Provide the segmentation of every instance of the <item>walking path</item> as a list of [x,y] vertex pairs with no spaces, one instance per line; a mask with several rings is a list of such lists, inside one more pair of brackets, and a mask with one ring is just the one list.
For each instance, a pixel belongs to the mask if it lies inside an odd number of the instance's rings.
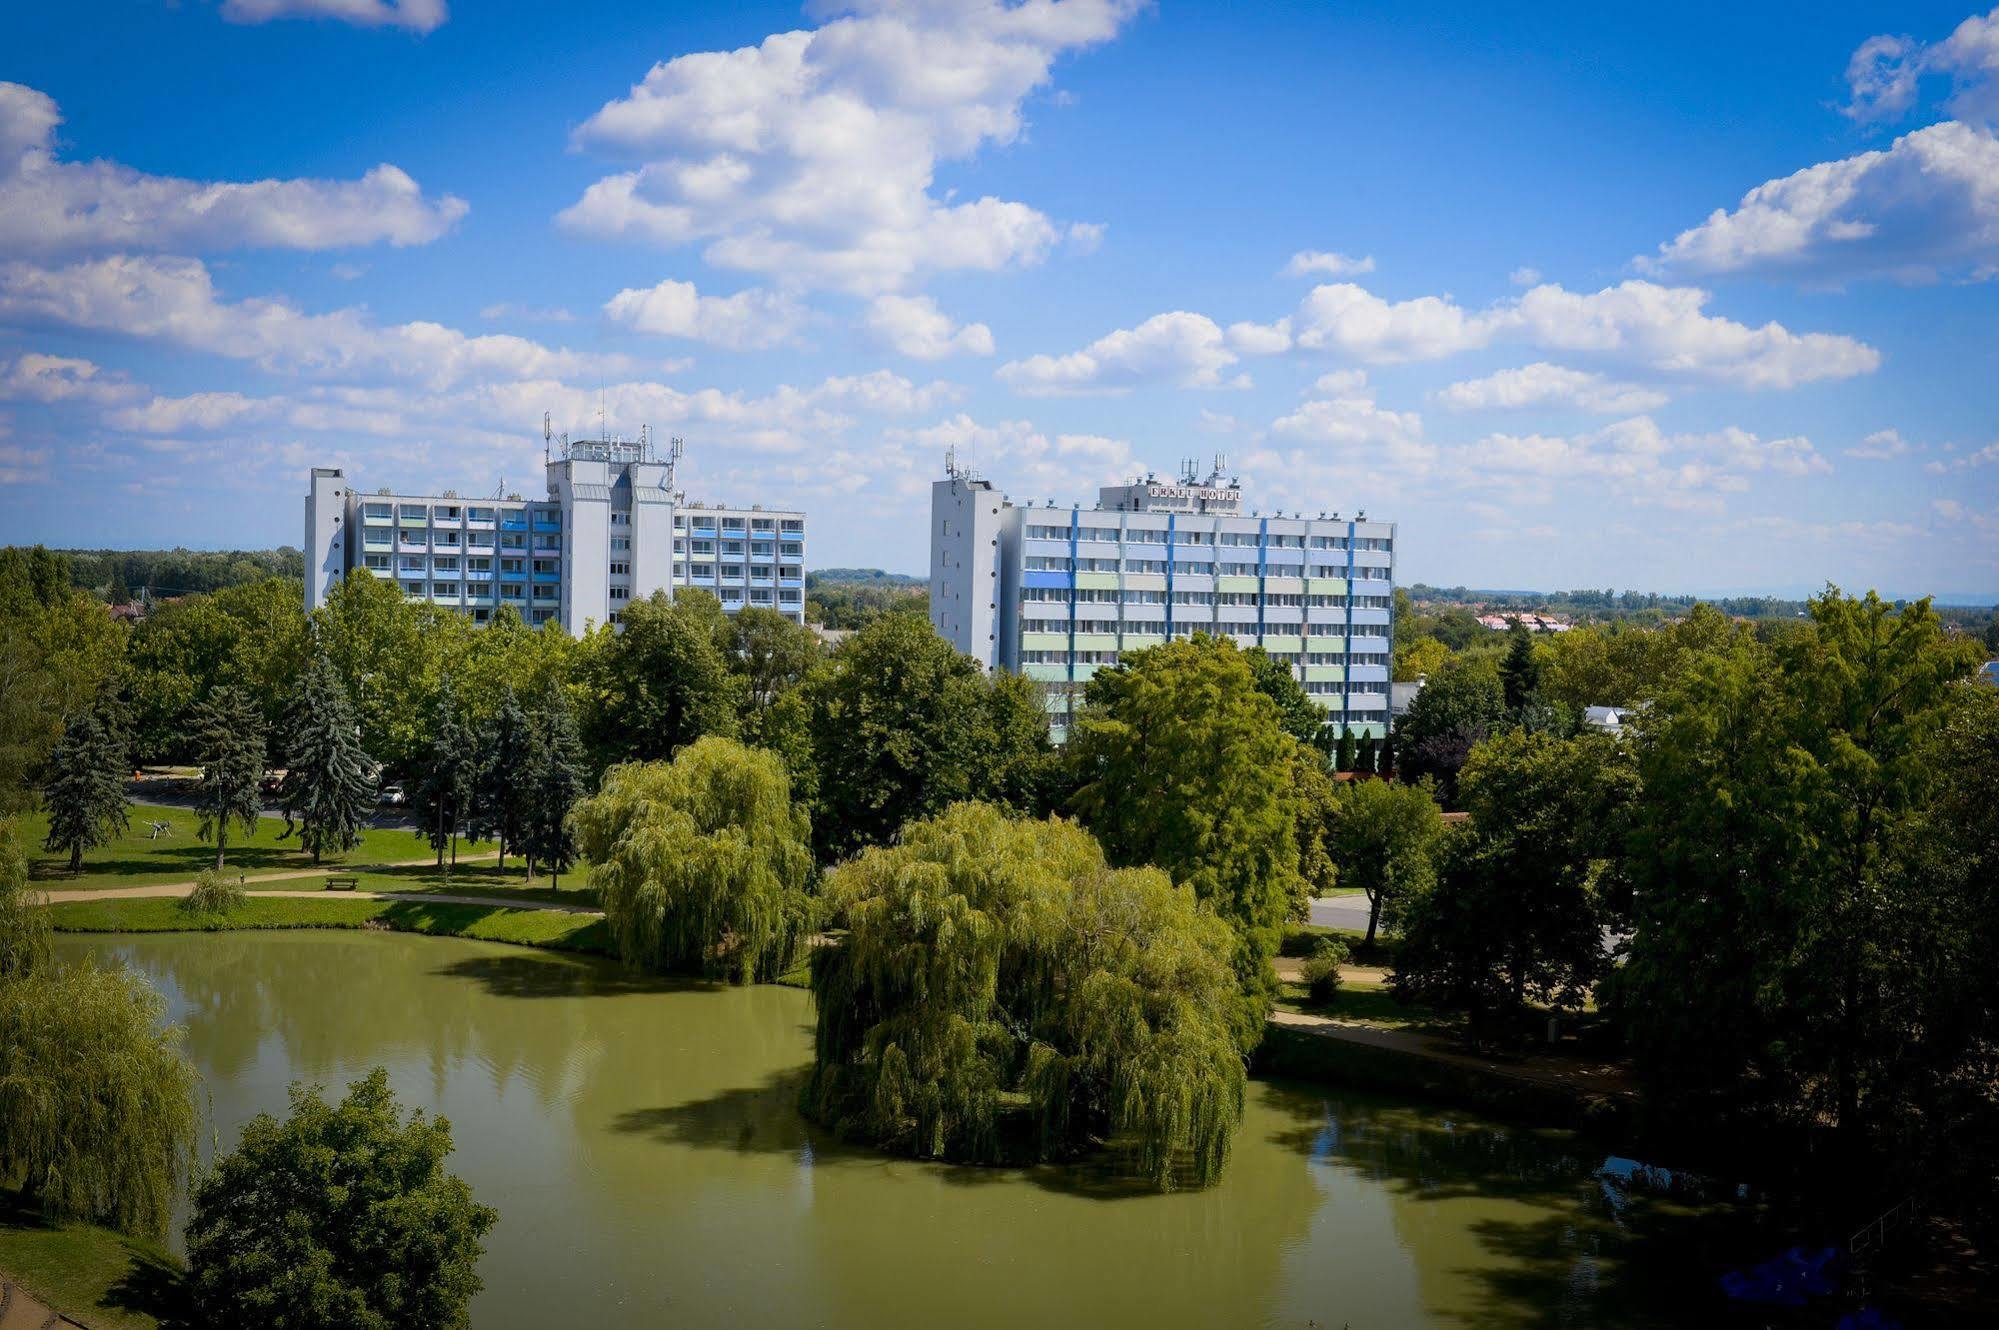
[[1636,1093],[1628,1073],[1621,1067],[1556,1056],[1528,1056],[1516,1061],[1504,1061],[1465,1052],[1440,1038],[1312,1014],[1278,1010],[1268,1017],[1271,1024],[1317,1036],[1393,1051],[1526,1082],[1582,1094],[1623,1097]]
[[[262,883],[352,875],[383,869],[432,866],[435,860],[426,858],[379,865],[335,866],[279,872],[247,879],[244,884],[247,894],[262,897],[330,900],[349,899],[457,904],[514,909],[536,909],[600,917],[603,911],[590,906],[545,901],[531,898],[437,892],[352,890],[348,891],[263,889]],[[191,881],[113,888],[56,890],[45,893],[49,903],[155,898],[177,898],[189,894],[196,884]],[[460,857],[460,864],[498,858],[497,851]]]
[[84,1330],[78,1323],[55,1312],[4,1277],[0,1275],[0,1330]]

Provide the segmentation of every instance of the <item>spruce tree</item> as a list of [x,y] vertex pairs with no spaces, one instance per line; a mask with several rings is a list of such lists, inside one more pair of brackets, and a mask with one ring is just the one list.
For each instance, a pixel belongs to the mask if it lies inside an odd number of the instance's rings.
[[457,835],[473,794],[478,771],[473,738],[461,717],[454,689],[448,679],[442,684],[433,710],[430,731],[419,764],[417,803],[423,811],[424,822],[419,834],[425,836],[437,854],[437,866],[443,868],[447,844],[455,861]]
[[189,726],[191,744],[203,771],[195,796],[200,838],[214,841],[217,851],[214,867],[219,871],[224,865],[228,830],[233,821],[247,834],[254,832],[261,808],[261,784],[264,773],[265,738],[260,712],[246,691],[227,685],[214,688],[208,699],[191,710]]
[[1357,741],[1353,731],[1343,730],[1337,741],[1335,752],[1335,770],[1341,772],[1351,772],[1354,768],[1357,757]]
[[523,845],[527,855],[530,879],[537,862],[548,869],[557,888],[561,871],[575,861],[576,845],[568,824],[568,813],[583,794],[584,779],[582,747],[573,714],[559,690],[552,687],[530,721],[532,736],[527,774]]
[[44,849],[54,852],[68,851],[70,872],[81,871],[83,853],[114,840],[128,825],[125,785],[127,749],[116,729],[95,711],[85,711],[72,718],[50,759],[48,776],[41,790],[49,827]]
[[299,821],[299,841],[318,865],[325,850],[341,853],[355,848],[372,806],[375,791],[369,761],[361,746],[355,712],[327,656],[318,655],[302,677],[285,716],[287,770],[278,791],[288,822],[295,818]]
[[1506,710],[1517,714],[1529,701],[1540,685],[1540,665],[1535,656],[1532,635],[1526,626],[1517,617],[1510,625],[1508,650],[1500,668]]
[[519,848],[528,811],[528,772],[530,761],[530,721],[510,686],[504,690],[496,713],[480,731],[478,751],[478,769],[471,822],[474,836],[491,836],[498,841],[499,866],[503,869],[508,848]]
[[1375,774],[1378,748],[1376,739],[1371,733],[1360,738],[1357,748],[1355,771],[1365,774]]

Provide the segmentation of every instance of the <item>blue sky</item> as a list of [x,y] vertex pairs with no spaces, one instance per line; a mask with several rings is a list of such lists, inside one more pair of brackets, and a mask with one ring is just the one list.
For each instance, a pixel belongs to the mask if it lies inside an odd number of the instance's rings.
[[1682,7],[1669,20],[1595,6],[1219,5],[1121,0],[882,0],[857,6],[476,3],[472,0],[195,0],[12,7],[0,21],[0,522],[6,540],[71,545],[272,545],[299,541],[306,467],[339,462],[365,487],[537,490],[544,410],[565,430],[683,435],[691,497],[799,505],[813,516],[814,562],[921,570],[928,488],[949,446],[1019,499],[1091,500],[1096,484],[1222,452],[1266,511],[1366,510],[1401,522],[1403,580],[1486,586],[1798,591],[1820,585],[1999,598],[1999,16],[1958,6]]

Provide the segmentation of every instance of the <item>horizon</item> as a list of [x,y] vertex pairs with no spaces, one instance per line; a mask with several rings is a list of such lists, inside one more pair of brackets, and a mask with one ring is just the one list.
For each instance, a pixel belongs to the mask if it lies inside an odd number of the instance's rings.
[[825,564],[924,567],[929,488],[949,450],[1017,497],[1077,496],[1186,454],[1228,453],[1252,504],[1368,511],[1398,524],[1399,580],[1437,585],[1681,584],[1713,597],[1926,587],[1941,605],[1993,605],[1999,584],[1999,352],[1990,334],[1999,266],[1999,86],[1976,54],[1999,33],[1999,9],[1834,5],[1802,30],[1786,16],[1712,5],[1669,27],[1567,6],[1509,15],[1472,5],[1244,14],[1219,5],[1075,0],[1025,11],[1002,3],[594,7],[588,23],[531,6],[229,0],[125,15],[111,32],[65,10],[10,14],[12,62],[0,70],[0,517],[11,541],[72,548],[199,548],[218,529],[240,544],[299,546],[308,467],[340,464],[360,489],[536,492],[541,412],[569,433],[684,435],[689,497],[803,508]]

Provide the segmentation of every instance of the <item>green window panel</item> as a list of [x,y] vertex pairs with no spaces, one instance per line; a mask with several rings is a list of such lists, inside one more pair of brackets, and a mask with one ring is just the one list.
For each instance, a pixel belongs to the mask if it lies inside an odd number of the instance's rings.
[[1078,633],[1075,637],[1075,649],[1079,651],[1116,651],[1119,647],[1118,635],[1114,633]]
[[1024,677],[1039,681],[1062,681],[1069,678],[1069,667],[1065,664],[1052,664],[1030,663],[1022,666],[1021,672]]
[[1165,640],[1164,634],[1156,634],[1127,632],[1122,636],[1121,650],[1131,651],[1164,644]]
[[1316,666],[1309,665],[1304,668],[1304,677],[1306,682],[1343,682],[1345,678],[1345,667],[1320,665]]
[[1129,590],[1162,592],[1166,590],[1166,577],[1162,574],[1140,573],[1125,573],[1124,578],[1124,587]]
[[1020,646],[1023,651],[1034,650],[1068,650],[1067,634],[1041,633],[1022,633]]
[[1082,572],[1075,575],[1077,589],[1108,590],[1116,590],[1119,586],[1118,574],[1102,572]]
[[1304,640],[1301,636],[1265,634],[1262,644],[1266,650],[1273,652],[1294,652],[1304,650]]
[[1346,580],[1342,578],[1315,578],[1306,579],[1306,593],[1314,595],[1335,595],[1344,596],[1347,592]]
[[1256,592],[1259,588],[1259,579],[1253,576],[1230,575],[1215,577],[1215,591],[1224,593]]

